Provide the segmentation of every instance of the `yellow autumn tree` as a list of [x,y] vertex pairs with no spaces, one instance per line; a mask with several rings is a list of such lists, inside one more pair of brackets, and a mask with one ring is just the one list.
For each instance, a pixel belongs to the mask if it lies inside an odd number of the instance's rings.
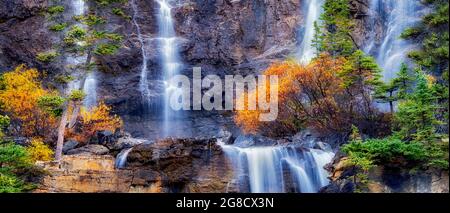
[[20,65],[13,70],[5,73],[0,77],[0,107],[11,119],[12,126],[20,126],[16,128],[16,132],[24,136],[31,137],[37,136],[46,137],[50,136],[56,124],[56,118],[50,115],[45,111],[40,109],[38,105],[38,100],[42,97],[52,93],[43,88],[39,80],[39,73],[36,69],[28,68],[24,65]]
[[33,162],[38,161],[49,161],[53,159],[54,151],[51,149],[39,138],[33,138],[30,144],[31,145],[27,147],[27,150],[30,156],[30,158]]

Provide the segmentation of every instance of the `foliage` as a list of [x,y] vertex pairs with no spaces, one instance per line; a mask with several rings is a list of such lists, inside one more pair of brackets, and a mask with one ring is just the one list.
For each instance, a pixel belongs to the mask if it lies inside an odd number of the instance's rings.
[[419,162],[426,160],[426,149],[422,143],[414,142],[404,142],[398,139],[394,138],[386,138],[384,139],[369,139],[365,141],[357,140],[351,141],[350,143],[343,146],[342,150],[349,155],[350,159],[355,158],[360,160],[357,161],[371,161],[377,165],[383,165],[395,163],[403,163],[403,161]]
[[95,0],[95,2],[97,2],[99,4],[104,6],[109,5],[113,3],[125,3],[128,1],[126,0]]
[[120,42],[123,40],[123,36],[115,33],[110,33],[103,31],[94,31],[93,33],[93,37],[95,37],[97,39],[108,39],[113,41]]
[[120,17],[127,19],[131,19],[132,18],[128,15],[126,15],[126,14],[122,9],[118,8],[113,8],[112,11],[112,13]]
[[417,79],[417,85],[412,94],[408,95],[407,99],[399,104],[398,111],[395,115],[395,121],[397,125],[397,134],[403,139],[410,140],[427,141],[435,139],[435,126],[441,123],[436,117],[436,111],[439,107],[437,104],[437,98],[435,94],[435,84],[426,79],[426,75],[419,71]]
[[421,34],[423,39],[422,42],[422,49],[420,50],[411,52],[410,55],[415,61],[418,64],[430,69],[432,71],[437,71],[443,67],[448,69],[449,49],[448,19],[449,14],[448,11],[449,5],[448,1],[435,0],[433,1],[425,1],[424,3],[431,7],[433,11],[422,18],[422,22],[416,27],[407,29],[403,34],[403,38],[410,39],[417,38],[416,34]]
[[46,63],[53,61],[59,54],[54,51],[49,51],[51,52],[39,53],[37,54],[36,59],[39,61]]
[[85,38],[87,33],[85,29],[84,29],[79,26],[75,25],[76,26],[72,26],[72,27],[67,33],[66,37],[64,38],[64,42],[68,45],[72,45],[76,43],[77,42],[84,41]]
[[55,31],[62,31],[69,25],[66,23],[58,23],[60,24],[56,24],[49,27],[50,30]]
[[349,56],[356,50],[356,46],[351,35],[351,33],[355,24],[350,15],[350,11],[349,7],[350,3],[349,0],[326,0],[323,7],[324,11],[320,19],[322,22],[320,26],[316,26],[316,28],[320,28],[321,30],[316,29],[316,34],[315,38],[314,43],[317,49],[323,50],[329,53],[333,56]]
[[24,185],[23,181],[19,179],[15,176],[13,175],[8,175],[0,173],[0,193],[18,193],[24,191]]
[[120,47],[120,46],[116,44],[104,43],[103,44],[99,44],[97,48],[95,49],[94,53],[98,55],[111,55],[115,54]]
[[391,114],[395,113],[394,112],[394,102],[398,102],[398,101],[406,99],[408,94],[411,90],[414,82],[415,77],[410,72],[406,64],[402,63],[400,71],[397,73],[397,77],[391,80],[390,82],[379,85],[376,90],[373,97],[382,103],[389,103],[390,107]]
[[91,27],[97,25],[103,24],[106,23],[106,20],[102,17],[92,14],[88,14],[90,15],[82,16],[76,16],[73,18],[77,21],[79,21],[86,25],[90,26]]
[[[278,86],[279,115],[278,120],[274,123],[263,123],[258,121],[258,117],[261,111],[255,110],[242,110],[237,112],[235,118],[235,122],[247,132],[254,132],[264,127],[270,126],[271,131],[281,133],[294,133],[304,127],[311,127],[315,128],[319,131],[329,132],[346,128],[346,119],[344,114],[339,106],[343,90],[341,86],[343,82],[335,74],[341,68],[344,63],[344,59],[333,59],[327,55],[322,55],[307,66],[291,61],[275,64],[268,68],[264,73],[266,75],[278,75],[279,79],[279,84],[270,86]],[[242,95],[238,102],[245,101],[245,97],[249,94]],[[257,97],[257,91],[252,91],[248,94],[256,93]]]
[[4,193],[21,192],[31,190],[34,186],[34,185],[25,181],[30,174],[29,173],[34,169],[32,163],[31,165],[32,160],[30,159],[26,148],[9,142],[5,142],[0,139],[0,193]]
[[82,90],[72,90],[69,96],[69,99],[73,101],[82,101],[86,95]]
[[58,5],[56,6],[52,6],[47,9],[47,12],[52,15],[58,14],[64,12],[65,10],[64,6]]
[[53,157],[54,153],[52,149],[50,149],[47,145],[43,143],[41,139],[33,139],[29,147],[27,147],[27,151],[29,154],[30,159],[34,162],[39,161],[49,161],[53,159]]
[[51,95],[47,95],[41,96],[38,100],[38,106],[43,110],[53,116],[58,117],[62,115],[63,107],[64,102],[67,101],[62,97],[58,95],[52,94]]
[[74,77],[70,75],[58,75],[54,78],[56,82],[61,83],[69,83],[70,81],[74,80]]
[[3,74],[0,80],[0,108],[11,118],[11,122],[15,127],[14,132],[28,137],[39,136],[50,139],[52,131],[55,127],[56,119],[43,110],[42,111],[38,105],[38,100],[43,96],[51,94],[41,86],[39,79],[39,72],[35,69],[29,69],[22,64],[11,71]]
[[82,108],[80,114],[81,125],[79,133],[73,130],[69,130],[68,137],[73,138],[78,141],[82,142],[86,142],[95,135],[97,131],[108,130],[113,132],[117,129],[122,128],[123,124],[122,120],[116,115],[111,115],[111,108],[104,104],[105,103],[100,103],[99,105],[89,110]]
[[1,139],[4,135],[4,134],[3,130],[7,127],[9,126],[10,122],[10,118],[8,116],[0,115],[0,137]]

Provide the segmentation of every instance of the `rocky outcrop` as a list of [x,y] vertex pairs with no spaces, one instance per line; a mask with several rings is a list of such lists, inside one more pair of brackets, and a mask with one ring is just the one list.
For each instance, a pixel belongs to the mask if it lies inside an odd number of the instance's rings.
[[136,146],[129,154],[127,163],[130,168],[137,168],[152,172],[154,179],[144,178],[141,181],[146,183],[158,180],[166,188],[165,191],[174,192],[225,192],[228,181],[231,180],[232,172],[228,165],[220,147],[216,143],[216,139],[166,139],[150,144],[144,144]]
[[[36,192],[226,192],[228,184],[231,180],[233,175],[232,170],[222,152],[215,139],[168,139],[149,144],[143,144],[135,146],[128,156],[127,168],[121,169],[115,169],[115,158],[109,154],[97,153],[85,147],[99,146],[101,145],[87,145],[77,149],[84,149],[79,152],[64,156],[59,166],[55,163],[46,163],[41,166],[50,174],[45,176]],[[74,152],[75,149],[68,152]]]
[[52,42],[50,34],[46,27],[44,27],[45,17],[40,14],[47,6],[47,0],[19,0],[17,1],[0,1],[0,70],[7,70],[19,64],[23,63],[29,66],[34,67],[43,68],[35,59],[37,53],[45,51],[52,47]]
[[371,193],[449,193],[449,179],[448,170],[428,169],[430,170],[420,170],[414,171],[410,169],[401,169],[398,167],[380,166],[376,166],[369,171],[367,175],[367,183],[363,184],[359,183],[359,187],[356,186],[355,181],[355,177],[356,171],[347,158],[343,154],[339,152],[327,167],[331,174],[330,178],[331,182],[327,187],[322,188],[320,192],[325,193],[352,193],[356,191]]

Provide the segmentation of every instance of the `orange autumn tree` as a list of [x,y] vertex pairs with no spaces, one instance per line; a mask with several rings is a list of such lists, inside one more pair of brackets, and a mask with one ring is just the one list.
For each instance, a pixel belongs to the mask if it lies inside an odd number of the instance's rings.
[[0,107],[11,119],[15,133],[28,137],[37,137],[49,138],[56,124],[56,118],[38,106],[38,102],[42,97],[55,94],[44,89],[39,80],[39,72],[35,69],[28,68],[21,64],[12,71],[3,74],[0,79]]
[[258,118],[262,111],[258,110],[248,110],[248,105],[246,97],[249,95],[258,95],[257,90],[246,92],[237,99],[238,103],[244,101],[247,110],[236,111],[235,121],[246,133],[255,133],[264,129],[264,134],[272,136],[277,136],[296,132],[302,128],[308,127],[312,127],[320,131],[331,131],[339,129],[346,126],[342,124],[347,122],[346,113],[338,107],[344,102],[342,94],[342,81],[336,74],[342,67],[344,63],[344,59],[334,59],[327,55],[321,55],[306,66],[300,64],[294,61],[288,61],[274,64],[262,73],[265,75],[278,75],[279,79],[278,85],[267,85],[267,87],[272,86],[278,86],[279,115],[277,120],[273,122],[260,122]]
[[[287,61],[282,63],[276,63],[269,67],[263,74],[267,76],[274,75],[279,76],[278,85],[271,85],[269,81],[266,81],[266,100],[269,101],[270,99],[270,94],[269,92],[271,87],[278,87],[278,99],[279,103],[284,103],[289,93],[293,93],[295,89],[289,80],[287,81],[288,77],[284,77],[293,70],[298,69],[303,69],[300,65],[292,61]],[[249,103],[247,98],[252,95],[256,97],[256,100],[258,100],[258,90],[257,89],[250,91],[245,91],[243,94],[239,95],[236,101],[237,105],[242,103],[246,109],[237,111],[234,119],[237,124],[247,133],[256,133],[260,129],[269,123],[259,121],[260,114],[265,112],[260,110],[256,103],[256,110],[248,110]],[[286,130],[291,129],[288,124],[284,122],[279,122],[279,120],[275,122],[271,122],[271,129],[282,129]]]
[[123,126],[123,122],[119,116],[111,114],[111,108],[102,102],[99,105],[89,110],[85,108],[81,108],[80,115],[78,118],[80,127],[76,128],[68,129],[67,137],[83,143],[87,143],[89,139],[93,137],[98,131],[107,130],[113,132],[120,128]]

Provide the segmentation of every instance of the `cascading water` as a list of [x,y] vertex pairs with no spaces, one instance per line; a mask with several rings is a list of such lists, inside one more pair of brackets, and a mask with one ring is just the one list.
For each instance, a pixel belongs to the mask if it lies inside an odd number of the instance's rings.
[[[94,107],[97,103],[97,77],[95,71],[93,71],[88,73],[83,84],[84,85],[80,85],[82,81],[78,80],[70,82],[68,89],[70,91],[76,89],[82,89],[86,96],[83,102],[84,107],[89,108]],[[74,16],[80,16],[85,14],[87,7],[84,0],[73,0],[71,5]],[[87,56],[85,55],[71,55],[66,58],[68,64],[74,67],[78,68],[84,66]],[[84,29],[86,26],[82,24],[76,24]],[[85,45],[81,42],[76,45],[82,46]]]
[[72,0],[72,5],[74,9],[73,12],[74,10],[74,15],[83,15],[85,11],[85,1],[83,0]]
[[137,18],[139,13],[138,8],[135,2],[135,0],[131,0],[131,4],[133,12],[132,22],[136,28],[138,39],[141,46],[142,62],[140,77],[139,89],[141,93],[142,98],[144,107],[147,110],[149,107],[150,102],[149,97],[150,99],[150,93],[148,85],[148,66],[147,68],[148,59],[147,50],[146,52],[144,40],[141,31],[141,29],[138,23]]
[[169,99],[170,95],[177,87],[177,85],[171,85],[169,80],[178,73],[182,66],[182,65],[179,59],[179,51],[177,47],[177,39],[174,27],[174,23],[171,12],[172,8],[170,0],[155,0],[159,3],[158,15],[159,37],[161,52],[161,63],[165,85],[166,90],[164,95],[163,112],[163,136],[167,136],[170,135],[169,126],[170,121],[173,119],[175,112],[170,109],[169,103]]
[[[407,53],[416,48],[415,44],[409,41],[399,38],[404,30],[412,26],[419,21],[422,14],[419,0],[372,0],[370,7],[371,20],[382,20],[384,30],[381,45],[377,46],[375,40],[375,36],[371,36],[370,40],[364,49],[367,53],[371,53],[376,52],[375,56],[378,63],[383,70],[383,79],[387,81],[395,77],[396,74],[400,68],[402,62],[407,62]],[[374,29],[373,29],[371,34],[375,34]],[[377,48],[377,52],[373,50]]]
[[127,148],[129,149],[124,149],[118,154],[116,158],[115,167],[120,169],[121,168],[125,168],[127,160],[128,155],[132,150],[132,148]]
[[303,2],[303,14],[305,14],[304,19],[304,27],[302,28],[301,39],[301,43],[299,47],[299,51],[298,56],[301,63],[307,63],[314,57],[315,51],[312,46],[312,42],[314,37],[315,31],[314,23],[319,20],[322,9],[323,3],[324,5],[325,0],[307,0]]
[[[231,160],[238,178],[238,181],[242,181],[243,173],[248,174],[250,189],[251,193],[275,193],[288,192],[288,183],[293,183],[289,188],[294,188],[294,192],[311,193],[317,192],[322,187],[328,185],[328,173],[323,167],[330,162],[334,155],[334,152],[326,152],[321,150],[309,149],[301,149],[286,146],[241,148],[236,146],[219,143],[227,156]],[[291,178],[287,179],[286,174],[286,170]]]
[[[84,14],[86,9],[86,6],[84,0],[73,0],[70,5],[71,9],[71,16],[79,16]],[[66,64],[67,64],[71,67],[77,67],[84,63],[86,57],[75,54],[69,54],[66,58]],[[80,89],[80,80],[74,80],[70,82],[69,81],[68,87],[66,93],[70,93],[70,91]],[[76,25],[83,27],[79,24]]]
[[90,72],[87,76],[84,85],[83,90],[86,95],[85,100],[84,98],[83,104],[85,107],[89,109],[97,105],[97,82],[96,73],[94,72]]

